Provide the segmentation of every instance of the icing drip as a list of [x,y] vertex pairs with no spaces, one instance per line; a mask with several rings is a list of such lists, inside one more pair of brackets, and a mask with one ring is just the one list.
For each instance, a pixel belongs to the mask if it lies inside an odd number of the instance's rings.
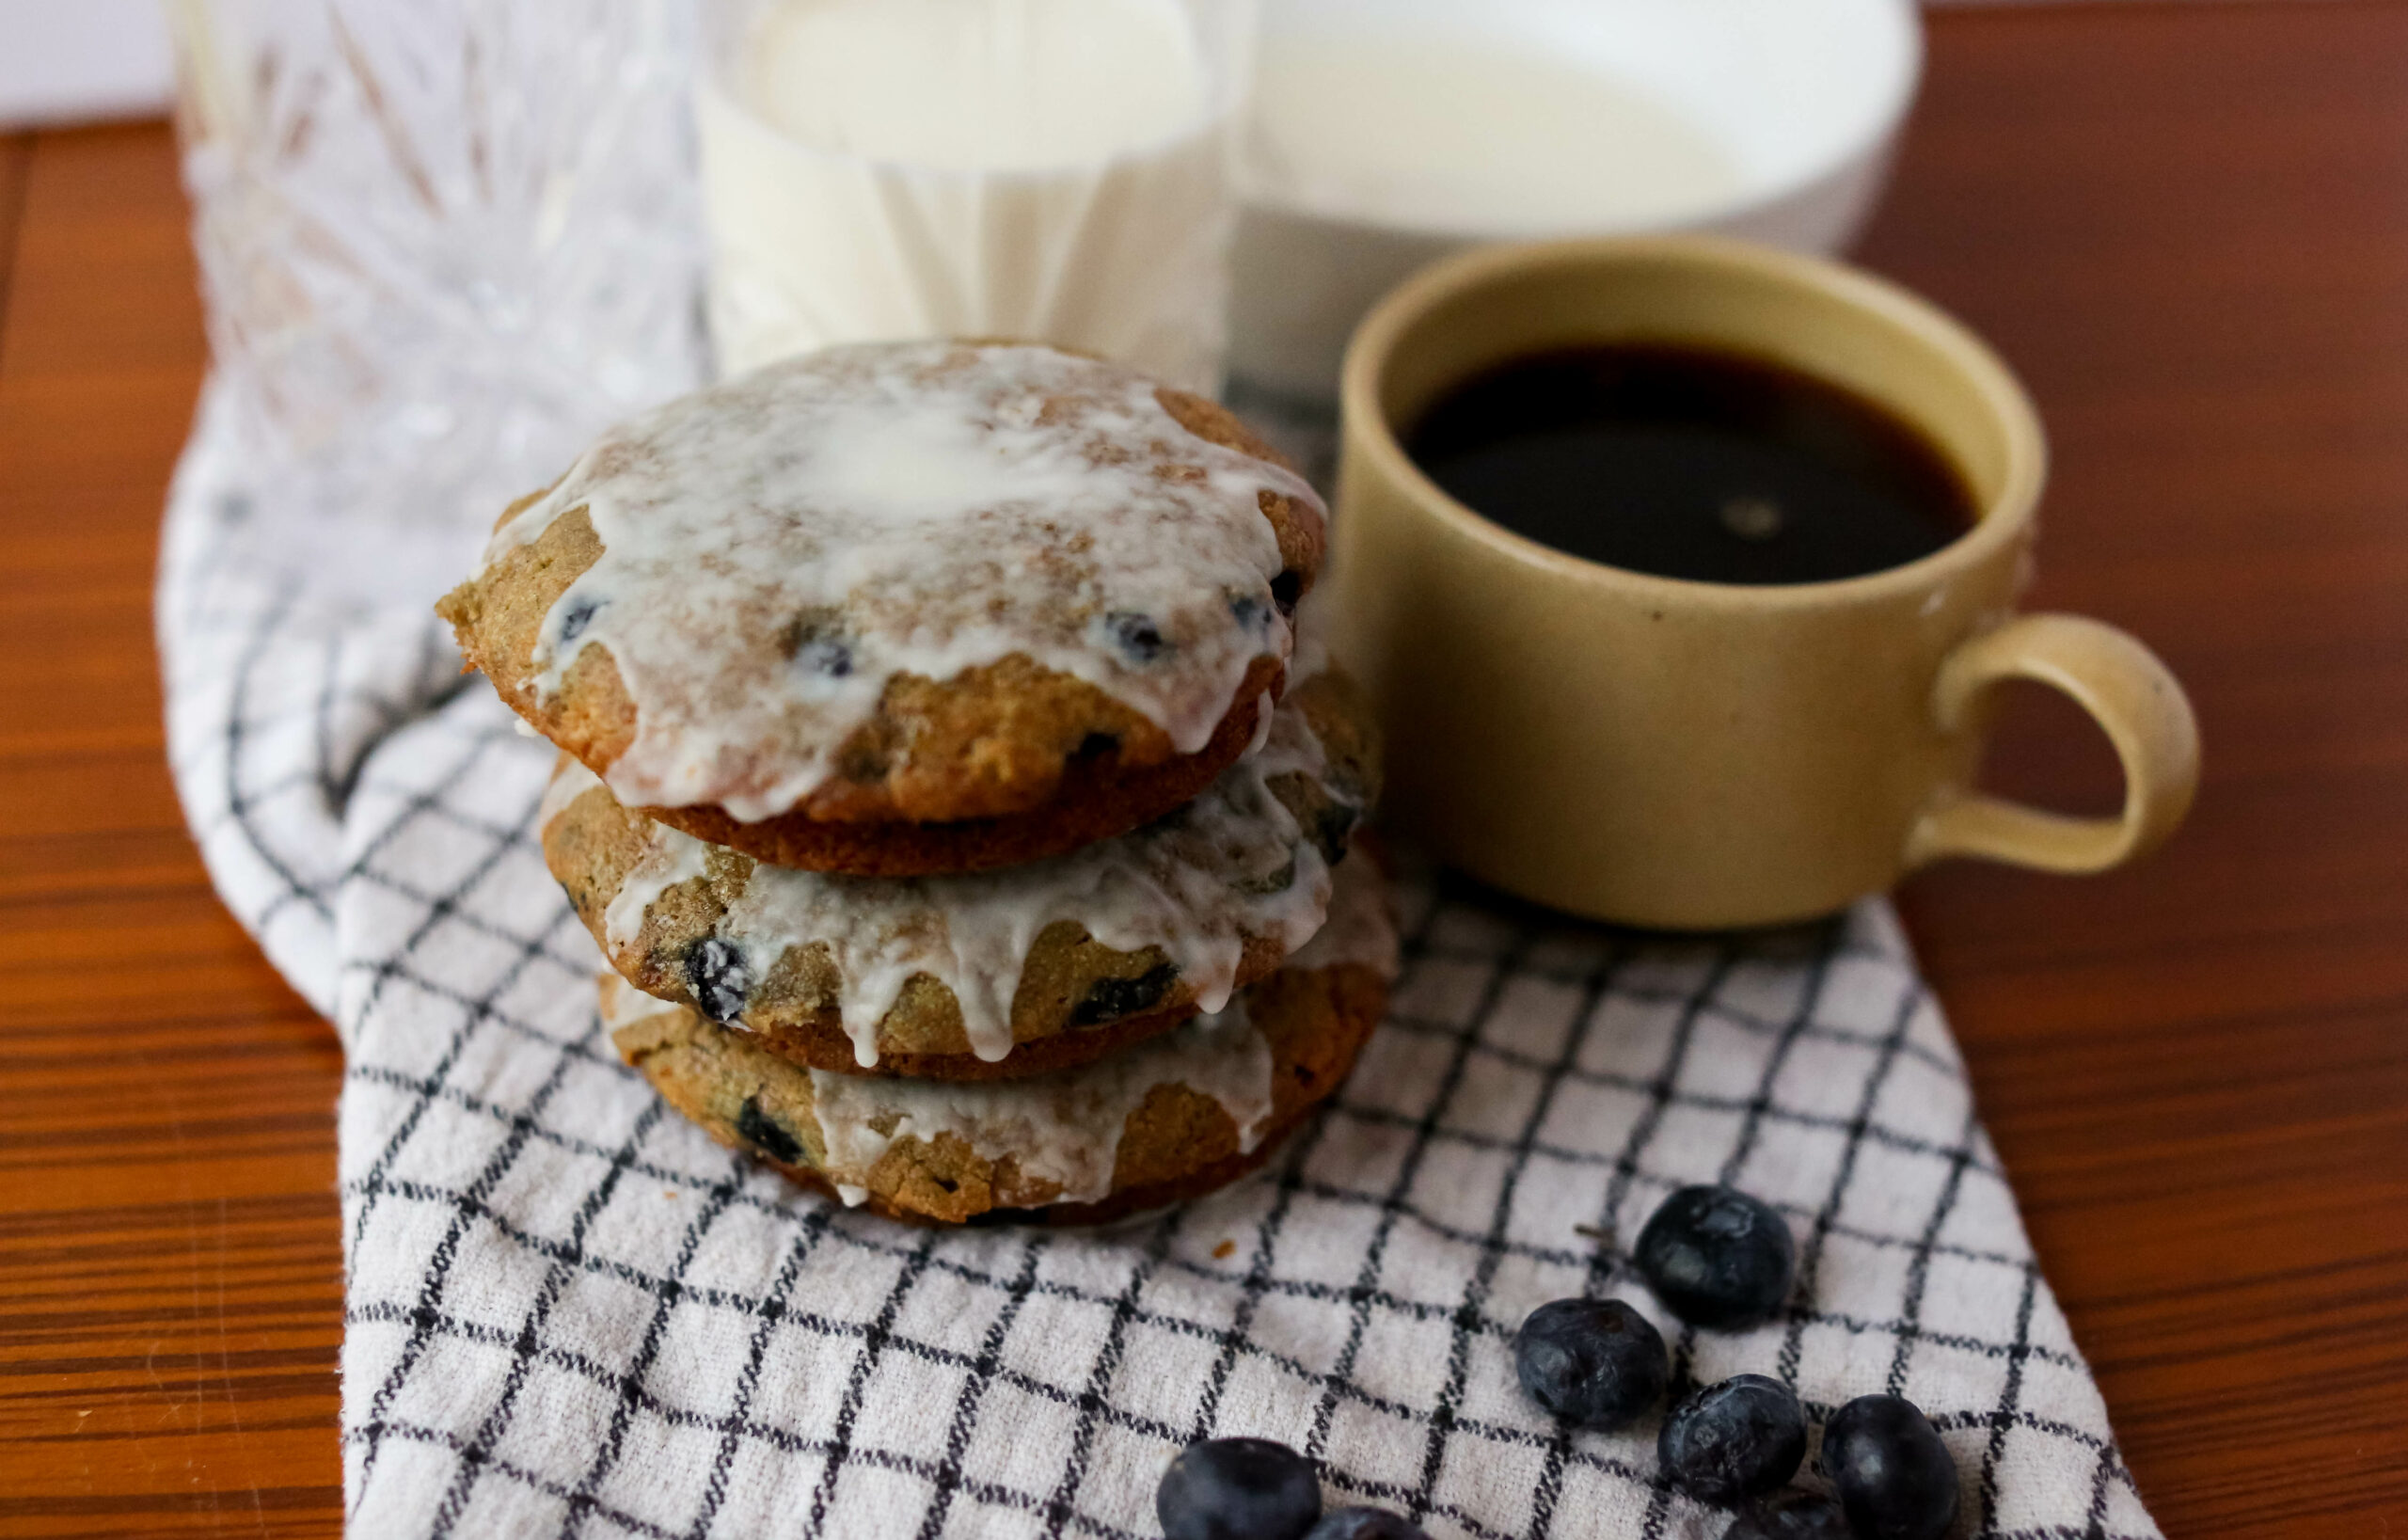
[[1275,725],[1276,702],[1272,693],[1266,691],[1259,697],[1254,732],[1244,756],[1250,756],[1259,754],[1269,739]]
[[[674,843],[656,842],[628,874],[604,912],[604,933],[613,948],[631,945],[639,935],[647,912],[669,889],[706,876],[711,847],[704,842],[682,837]],[[579,763],[575,768],[589,779],[593,773]]]
[[1327,608],[1331,585],[1322,582],[1300,599],[1291,627],[1293,643],[1287,668],[1287,688],[1291,689],[1329,670],[1331,661],[1325,639],[1328,633]]
[[941,680],[1014,654],[1088,682],[1160,726],[1181,754],[1198,751],[1228,711],[1253,658],[1288,655],[1291,635],[1271,595],[1282,560],[1258,495],[1272,491],[1320,508],[1308,485],[1287,471],[1191,435],[1157,401],[1153,383],[1129,370],[1036,347],[925,342],[839,347],[770,367],[678,401],[606,434],[552,490],[495,532],[486,564],[533,540],[567,511],[583,508],[605,551],[554,603],[535,646],[539,691],[548,697],[586,645],[607,646],[637,710],[637,734],[606,780],[627,805],[718,804],[740,820],[787,813],[831,775],[836,748],[874,712],[890,679],[902,673]]
[[1241,1150],[1250,1151],[1258,1146],[1273,1111],[1271,1050],[1239,1000],[1216,1014],[1199,1016],[1175,1031],[1085,1067],[1017,1082],[968,1083],[879,1079],[811,1071],[815,1111],[827,1151],[827,1174],[839,1188],[861,1187],[894,1143],[910,1137],[930,1143],[951,1133],[990,1163],[1012,1157],[1022,1178],[1058,1185],[1057,1202],[1091,1202],[1108,1196],[1125,1122],[1156,1086],[1180,1084],[1213,1099],[1237,1126]]
[[556,756],[552,778],[547,783],[538,807],[535,825],[538,834],[557,817],[587,791],[602,785],[601,780],[580,762],[563,753]]
[[1400,939],[1386,897],[1386,888],[1370,858],[1358,850],[1338,868],[1325,923],[1306,945],[1289,957],[1284,967],[1307,971],[1349,964],[1369,967],[1392,983],[1402,967]]
[[[1326,757],[1301,707],[1274,710],[1263,747],[1230,768],[1194,802],[1152,825],[1050,861],[983,873],[908,879],[858,878],[763,865],[723,851],[743,881],[712,934],[742,959],[741,979],[767,980],[788,948],[824,945],[839,975],[837,1009],[861,1066],[878,1063],[878,1028],[912,976],[925,973],[954,992],[973,1053],[991,1063],[1012,1049],[1011,1008],[1030,949],[1045,928],[1058,921],[1076,923],[1102,945],[1129,954],[1159,947],[1208,1012],[1222,1008],[1233,992],[1246,938],[1263,938],[1292,953],[1323,928],[1333,880],[1323,851],[1268,784],[1290,773],[1323,776]],[[650,844],[605,912],[605,934],[614,949],[637,941],[646,910],[671,888],[705,875],[713,847],[665,826],[651,825]],[[594,785],[591,772],[567,760],[546,804],[566,805],[559,784]]]

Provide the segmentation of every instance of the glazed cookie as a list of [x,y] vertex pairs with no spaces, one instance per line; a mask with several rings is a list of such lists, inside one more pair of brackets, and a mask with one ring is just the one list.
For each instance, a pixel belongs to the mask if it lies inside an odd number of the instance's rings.
[[966,870],[1037,860],[1148,822],[1196,795],[1244,751],[1283,684],[1294,607],[1318,572],[1324,537],[1323,506],[1307,485],[1223,409],[1117,366],[1039,346],[914,341],[830,348],[693,394],[605,435],[557,484],[503,513],[478,573],[438,604],[469,660],[535,728],[602,776],[621,802],[772,864],[877,876]]
[[1191,803],[1144,828],[1043,863],[984,873],[910,879],[858,878],[775,867],[705,843],[623,808],[583,766],[563,757],[540,818],[547,861],[612,965],[641,991],[748,1030],[776,1054],[817,1070],[947,1079],[1028,1076],[1087,1060],[1225,1004],[1234,990],[1268,973],[1321,929],[1350,833],[1378,792],[1378,746],[1356,694],[1339,675],[1323,674],[1302,682],[1275,711],[1265,740]]
[[1224,1184],[1260,1162],[1341,1081],[1380,1016],[1395,968],[1395,937],[1369,862],[1350,865],[1356,902],[1289,966],[1246,989],[1226,1008],[1099,1062],[1033,1079],[970,1085],[841,1075],[797,1066],[687,1008],[652,1000],[612,974],[603,976],[604,1018],[623,1056],[676,1109],[723,1143],[750,1151],[792,1178],[894,1217],[954,1224],[985,1221],[1095,1222],[1191,1198]]

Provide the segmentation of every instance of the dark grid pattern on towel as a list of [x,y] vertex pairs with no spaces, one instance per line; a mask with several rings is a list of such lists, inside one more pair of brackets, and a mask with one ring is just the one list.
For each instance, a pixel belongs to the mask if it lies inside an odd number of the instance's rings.
[[1726,1179],[1778,1203],[1799,1237],[1802,1280],[1788,1317],[1743,1336],[1670,1331],[1683,1382],[1752,1370],[1791,1381],[1818,1413],[1869,1389],[1903,1392],[1931,1412],[1966,1472],[1967,1535],[2154,1537],[1972,1106],[1956,1050],[1885,904],[1799,931],[1687,943],[1577,926],[1441,879],[1400,883],[1408,955],[1390,1016],[1336,1103],[1257,1176],[1214,1198],[1104,1232],[911,1230],[793,1192],[668,1114],[614,1056],[593,1011],[594,948],[544,871],[530,831],[547,759],[415,612],[342,614],[222,560],[228,500],[201,437],[173,506],[161,602],[178,782],[222,891],[288,974],[336,1018],[351,1059],[339,1126],[349,1292],[343,1373],[345,1478],[354,1535],[1153,1535],[1152,1485],[1176,1447],[1215,1432],[1282,1437],[1322,1460],[1330,1497],[1401,1508],[1442,1536],[1712,1536],[1723,1521],[1656,1482],[1652,1433],[1565,1436],[1524,1401],[1511,1377],[1510,1332],[1534,1304],[1578,1292],[1623,1294],[1676,1327],[1620,1264],[1621,1246],[1674,1184]]

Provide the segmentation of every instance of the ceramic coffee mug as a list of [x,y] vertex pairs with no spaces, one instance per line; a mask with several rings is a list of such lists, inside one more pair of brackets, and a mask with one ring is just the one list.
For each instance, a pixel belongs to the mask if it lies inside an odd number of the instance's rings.
[[[1829,913],[1940,857],[1966,854],[2066,873],[2100,871],[2163,840],[2186,813],[2198,776],[2196,726],[2180,687],[2156,657],[2126,633],[2078,616],[2012,613],[2029,570],[2046,451],[2033,405],[2000,360],[1971,333],[1923,301],[1870,276],[1818,260],[1713,239],[1676,237],[1493,247],[1432,267],[1387,296],[1356,332],[1344,367],[1332,648],[1371,691],[1389,735],[1387,814],[1442,859],[1502,888],[1584,915],[1651,927],[1713,928],[1782,922]],[[1446,495],[1407,458],[1399,438],[1448,388],[1518,355],[1613,341],[1686,343],[1757,356],[1845,387],[1913,423],[1957,466],[1980,512],[1971,530],[1936,554],[1843,581],[1740,587],[1668,579],[1599,565],[1512,533]],[[2069,818],[1974,790],[1992,685],[2013,677],[2052,685],[2083,706],[2115,744],[2127,783],[2121,816]]]

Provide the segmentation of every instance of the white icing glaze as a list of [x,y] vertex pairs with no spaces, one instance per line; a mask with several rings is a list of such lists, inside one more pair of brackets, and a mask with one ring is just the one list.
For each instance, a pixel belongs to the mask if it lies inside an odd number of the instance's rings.
[[1293,643],[1287,669],[1287,688],[1291,689],[1329,670],[1331,662],[1326,643],[1328,628],[1326,611],[1331,585],[1323,580],[1302,597],[1292,622]]
[[[613,947],[630,944],[639,934],[646,912],[668,889],[706,875],[710,846],[698,840],[683,839],[681,844],[653,847],[628,874],[605,911],[605,934]],[[554,777],[547,786],[537,813],[539,831],[587,791],[604,786],[602,781],[581,763],[563,754],[556,765]]]
[[1369,967],[1392,983],[1400,972],[1402,945],[1386,898],[1386,886],[1370,858],[1358,848],[1337,870],[1324,925],[1305,945],[1287,960],[1285,967],[1305,971],[1349,964]]
[[[1087,1065],[1017,1081],[970,1083],[879,1078],[808,1071],[826,1164],[821,1169],[848,1207],[867,1200],[869,1175],[895,1142],[910,1137],[930,1142],[950,1132],[990,1163],[1013,1157],[1022,1176],[1060,1186],[1057,1202],[1092,1202],[1107,1197],[1126,1120],[1156,1085],[1182,1085],[1217,1102],[1236,1127],[1242,1151],[1257,1149],[1272,1118],[1274,1056],[1240,997],[1225,1008]],[[1294,970],[1358,961],[1393,973],[1396,941],[1379,874],[1359,854],[1339,868],[1329,927],[1288,965]],[[641,993],[613,973],[602,976],[602,1012],[606,1027],[616,1028],[673,1008]]]
[[1254,730],[1248,745],[1242,757],[1258,754],[1268,741],[1273,731],[1275,718],[1276,698],[1267,690],[1258,699]]
[[951,1133],[990,1162],[1013,1157],[1022,1177],[1059,1185],[1058,1202],[1092,1202],[1107,1197],[1126,1120],[1156,1085],[1183,1085],[1216,1101],[1237,1127],[1242,1151],[1255,1150],[1272,1115],[1273,1054],[1240,999],[1216,1014],[1196,1017],[1177,1030],[1077,1069],[1018,1081],[964,1083],[873,1078],[811,1071],[815,1111],[827,1152],[827,1174],[835,1183],[862,1184],[894,1143],[909,1136],[928,1143]]
[[[1187,806],[1153,825],[1049,861],[983,873],[906,879],[858,878],[755,865],[712,933],[743,960],[739,992],[767,978],[788,947],[826,945],[839,976],[837,1009],[861,1066],[878,1063],[878,1027],[912,975],[926,973],[950,990],[959,1004],[972,1052],[991,1063],[1012,1051],[1011,1006],[1030,950],[1044,929],[1057,921],[1076,922],[1102,945],[1129,954],[1158,946],[1208,1011],[1221,1009],[1233,991],[1247,937],[1265,939],[1292,953],[1323,928],[1332,891],[1331,871],[1317,844],[1268,785],[1284,774],[1323,775],[1325,754],[1300,706],[1271,711],[1266,740]],[[648,846],[606,910],[604,932],[614,950],[638,940],[645,911],[668,889],[704,875],[713,846],[656,823]],[[583,767],[567,760],[546,804],[566,806],[561,783],[597,784]]]
[[554,772],[540,801],[536,819],[538,837],[550,822],[587,791],[602,785],[600,779],[582,764],[563,753],[556,757]]
[[[1107,1196],[1126,1120],[1156,1085],[1182,1084],[1216,1100],[1236,1125],[1242,1151],[1256,1149],[1273,1110],[1271,1052],[1240,1002],[1215,1016],[1197,1017],[1176,1031],[1087,1066],[1020,1081],[957,1083],[871,1078],[810,1071],[814,1117],[821,1132],[827,1164],[820,1169],[847,1207],[858,1207],[871,1196],[866,1178],[894,1143],[908,1136],[930,1142],[949,1131],[991,1163],[1012,1155],[1023,1176],[1060,1184],[1059,1202],[1093,1201]],[[613,972],[600,976],[600,1012],[607,1031],[681,1008],[639,992]]]
[[1253,659],[1289,654],[1291,632],[1270,597],[1282,561],[1258,496],[1269,491],[1321,507],[1300,477],[1189,433],[1158,402],[1152,383],[1131,370],[1039,348],[930,342],[838,347],[773,366],[680,400],[604,435],[554,488],[495,532],[486,564],[533,540],[568,510],[584,508],[605,553],[562,594],[544,621],[532,660],[547,697],[585,645],[606,645],[637,708],[636,737],[605,778],[628,805],[718,804],[741,820],[785,814],[829,778],[836,748],[869,717],[896,674],[942,680],[1016,653],[1091,684],[1160,726],[1182,754],[1200,750],[1229,708]]
[[[1273,1056],[1240,1001],[1216,1015],[1197,1017],[1175,1031],[1089,1065],[1020,1081],[967,1083],[886,1079],[808,1072],[827,1164],[821,1168],[844,1204],[856,1208],[871,1196],[866,1178],[895,1142],[911,1136],[929,1143],[949,1131],[991,1163],[1011,1155],[1024,1176],[1059,1184],[1059,1202],[1093,1201],[1107,1196],[1127,1118],[1157,1085],[1181,1084],[1214,1099],[1232,1119],[1243,1151],[1255,1150],[1271,1117]],[[613,972],[600,975],[600,1012],[607,1031],[681,1008],[642,994]]]
[[675,841],[657,844],[629,874],[605,911],[605,934],[615,948],[635,941],[648,909],[669,889],[706,875],[711,846],[680,834]]

